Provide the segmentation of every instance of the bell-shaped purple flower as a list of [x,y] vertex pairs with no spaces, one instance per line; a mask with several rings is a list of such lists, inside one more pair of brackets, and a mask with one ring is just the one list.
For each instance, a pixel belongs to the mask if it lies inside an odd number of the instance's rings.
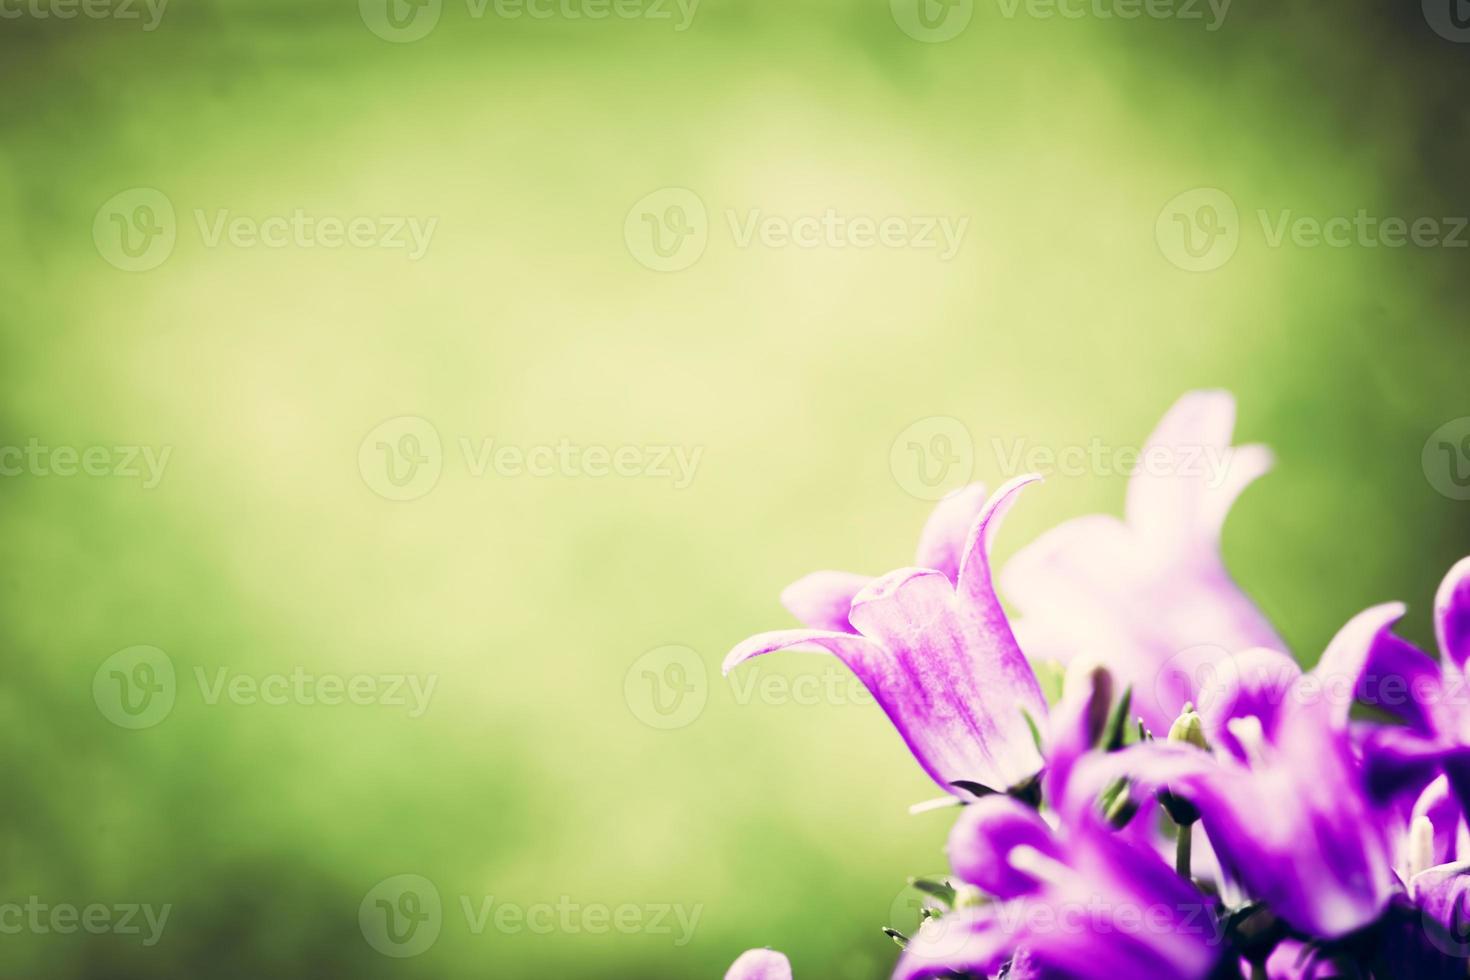
[[969,798],[957,783],[977,784],[999,791],[1018,784],[1037,773],[1043,763],[1030,726],[1044,721],[1048,709],[1030,665],[1018,647],[992,585],[989,561],[990,540],[1020,489],[1036,477],[1024,477],[1010,482],[985,501],[960,533],[961,518],[973,511],[974,488],[942,502],[926,529],[919,553],[935,567],[901,569],[862,584],[848,599],[843,598],[854,579],[827,572],[802,580],[785,593],[786,604],[816,628],[784,630],[757,635],[736,646],[724,661],[725,673],[757,655],[790,648],[818,648],[836,656],[859,678],[883,708],[924,770],[946,791]]
[[1184,396],[1167,413],[1142,450],[1128,486],[1125,521],[1101,514],[1071,520],[1048,532],[1013,557],[1001,574],[1002,591],[1021,613],[1015,630],[1027,655],[1066,663],[1079,654],[1106,665],[1124,683],[1132,685],[1135,711],[1156,731],[1164,731],[1186,701],[1196,701],[1197,663],[1185,672],[1167,669],[1178,656],[1192,650],[1223,656],[1256,646],[1284,651],[1285,645],[1262,614],[1231,579],[1219,554],[1220,533],[1230,508],[1243,489],[1272,466],[1272,453],[1262,445],[1231,446],[1235,414],[1234,399],[1224,391],[1195,391]]

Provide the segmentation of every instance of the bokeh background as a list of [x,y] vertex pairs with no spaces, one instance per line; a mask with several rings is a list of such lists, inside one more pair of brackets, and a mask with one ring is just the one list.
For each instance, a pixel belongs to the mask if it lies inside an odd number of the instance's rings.
[[[1243,498],[1225,532],[1227,562],[1307,662],[1351,613],[1389,597],[1411,602],[1407,633],[1425,641],[1434,584],[1470,546],[1470,503],[1457,497],[1470,449],[1426,465],[1425,443],[1468,436],[1467,233],[1438,246],[1272,244],[1257,215],[1436,218],[1443,238],[1470,212],[1465,175],[1470,38],[1432,4],[1240,0],[1215,16],[1063,17],[994,0],[918,9],[882,0],[703,0],[692,14],[649,0],[597,21],[582,0],[541,19],[445,0],[441,9],[345,0],[172,0],[151,31],[143,7],[63,20],[67,0],[6,1],[0,44],[0,446],[167,448],[161,480],[20,470],[0,480],[0,633],[4,651],[0,903],[171,905],[161,939],[23,927],[0,936],[0,972],[12,977],[711,977],[749,945],[787,950],[800,977],[883,977],[897,952],[878,929],[911,911],[905,876],[939,871],[949,815],[905,812],[934,793],[876,707],[840,695],[790,696],[799,677],[831,678],[821,659],[790,656],[751,665],[769,695],[719,679],[718,661],[745,634],[789,624],[778,589],[816,567],[880,571],[906,563],[929,505],[893,450],[902,432],[940,416],[961,423],[976,480],[1010,476],[995,446],[1135,446],[1183,390],[1220,385],[1240,396],[1240,437],[1274,445],[1279,468]],[[700,454],[694,477],[477,474],[460,446],[677,447]],[[755,212],[784,221],[829,211],[845,217],[968,220],[959,249],[745,244],[735,230]],[[210,242],[220,212],[254,221],[295,214],[436,222],[428,250]],[[208,698],[196,678],[290,676],[435,678],[428,708]],[[407,873],[431,882],[442,903],[436,940],[410,958],[381,954],[358,913],[384,881]],[[1002,557],[1066,516],[1121,507],[1125,477],[1110,471],[1055,475],[1016,510],[997,546]],[[115,652],[154,646],[174,669],[171,709],[134,730],[104,704]],[[638,929],[472,927],[487,899],[496,906],[637,907]],[[397,488],[372,461],[428,430],[441,439],[431,487]],[[1207,232],[1200,187],[1226,195],[1220,250],[1192,259],[1169,234],[1181,214]],[[133,261],[112,228],[162,228],[167,214],[138,212],[137,187],[163,195],[175,215],[156,248]],[[667,261],[638,230],[685,220],[697,245]],[[650,676],[685,691],[677,719],[663,713]]]

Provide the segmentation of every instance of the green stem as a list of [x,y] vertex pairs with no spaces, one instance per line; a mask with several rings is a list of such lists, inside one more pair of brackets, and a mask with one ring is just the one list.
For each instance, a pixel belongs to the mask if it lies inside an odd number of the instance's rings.
[[1188,880],[1192,878],[1192,824],[1182,824],[1177,826],[1176,851],[1176,870],[1180,876]]
[[1269,980],[1267,971],[1264,962],[1252,963],[1251,970],[1251,980]]

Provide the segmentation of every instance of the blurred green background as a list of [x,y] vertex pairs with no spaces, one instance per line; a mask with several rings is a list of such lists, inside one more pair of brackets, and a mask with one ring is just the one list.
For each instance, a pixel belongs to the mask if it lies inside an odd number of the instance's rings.
[[[62,475],[28,464],[0,480],[5,804],[0,810],[0,904],[171,906],[161,937],[0,925],[0,972],[12,977],[717,977],[743,948],[770,944],[791,954],[799,978],[883,977],[897,952],[878,930],[904,912],[904,876],[939,871],[949,815],[905,813],[934,792],[876,707],[786,687],[831,666],[794,655],[750,665],[768,695],[719,679],[719,659],[746,634],[791,623],[775,599],[784,584],[816,567],[878,572],[907,563],[928,507],[890,453],[900,432],[933,416],[959,419],[972,444],[975,479],[1008,477],[995,444],[1136,446],[1181,391],[1222,385],[1240,396],[1240,438],[1274,445],[1280,466],[1239,504],[1224,541],[1229,564],[1306,661],[1351,613],[1389,597],[1412,603],[1408,632],[1425,641],[1434,584],[1470,546],[1470,507],[1420,455],[1438,427],[1468,415],[1465,248],[1272,245],[1258,216],[1466,216],[1468,46],[1412,4],[1235,2],[1224,18],[1060,16],[995,0],[916,10],[882,0],[703,0],[692,13],[647,0],[595,21],[596,0],[569,0],[544,19],[448,0],[440,8],[271,0],[173,0],[151,31],[143,7],[62,20],[66,0],[6,0],[0,25],[0,447],[107,447],[169,449],[162,477]],[[828,212],[850,218],[968,220],[959,249],[741,243],[752,211],[784,221]],[[300,672],[342,679],[434,678],[428,708],[207,696],[216,679]],[[252,222],[299,212],[389,233],[393,218],[438,219],[425,253],[293,236],[283,248],[210,237],[220,212]],[[430,881],[443,904],[435,940],[411,958],[380,955],[368,934],[380,883],[408,873]],[[460,445],[637,447],[639,475],[476,473]],[[1066,516],[1122,506],[1121,474],[1057,475],[1019,506],[997,545],[1002,556]],[[156,646],[176,672],[171,710],[134,730],[108,719],[114,653]],[[1189,272],[1165,205],[1195,188],[1218,188],[1237,209],[1234,255]],[[438,483],[397,488],[372,461],[432,432],[443,448],[417,443]],[[168,221],[119,193],[152,188],[173,208],[173,246],[128,257],[121,237]],[[474,923],[487,898],[493,908],[575,907],[549,931]],[[682,218],[707,244],[670,272],[639,229],[673,234]],[[688,486],[657,475],[647,446],[701,453]],[[671,728],[648,677],[696,688]],[[664,646],[686,646],[706,672],[668,673]],[[705,211],[670,211],[668,188],[688,189]],[[595,926],[624,905],[626,929]]]

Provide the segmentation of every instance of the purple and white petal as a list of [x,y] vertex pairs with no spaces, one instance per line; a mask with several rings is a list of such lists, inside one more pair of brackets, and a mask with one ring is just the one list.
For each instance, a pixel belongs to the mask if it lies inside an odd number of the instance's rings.
[[1231,448],[1229,442],[1234,420],[1234,401],[1224,392],[1194,392],[1173,407],[1149,441],[1129,485],[1126,523],[1104,516],[1081,517],[1053,529],[1011,559],[1000,578],[1005,593],[1019,609],[1023,636],[1038,645],[1029,654],[1055,656],[1083,650],[1111,668],[1119,682],[1133,686],[1135,709],[1156,732],[1167,728],[1186,700],[1197,700],[1198,692],[1174,685],[1170,664],[1199,650],[1216,650],[1218,659],[1255,646],[1285,651],[1285,645],[1262,614],[1230,578],[1218,553],[1219,529],[1231,504],[1244,486],[1269,467],[1269,454],[1258,447]]
[[872,580],[871,576],[839,571],[818,571],[807,575],[788,586],[781,594],[780,599],[783,605],[796,619],[812,629],[836,632],[856,633],[848,619],[852,598]]
[[973,483],[950,494],[938,502],[922,530],[915,560],[915,566],[941,571],[953,584],[956,580],[969,533],[986,502],[986,489],[983,483]]
[[893,974],[893,980],[933,980],[967,974],[989,976],[1001,968],[1023,938],[1016,930],[1007,927],[1004,909],[992,905],[950,912],[937,919],[927,919],[907,945]]
[[1435,602],[1435,622],[1437,638],[1442,656],[1463,671],[1470,656],[1470,556],[1456,564],[1446,576],[1438,590]]
[[996,795],[983,798],[965,808],[949,835],[947,851],[951,866],[958,877],[996,898],[1006,900],[1036,893],[1042,884],[1033,874],[1012,864],[1010,860],[1011,853],[1018,848],[1027,848],[1055,860],[1062,854],[1049,826],[1033,808],[1007,796]]
[[788,958],[782,954],[767,948],[750,949],[735,960],[725,975],[725,980],[792,980],[792,971]]
[[863,636],[886,651],[879,665],[863,661],[860,676],[892,720],[922,766],[944,789],[961,780],[1000,790],[1018,784],[1041,769],[1042,761],[1025,714],[1040,724],[1046,719],[1046,704],[1031,668],[1017,647],[998,605],[993,610],[960,599],[940,572],[906,568],[879,578],[855,598],[850,617]]

